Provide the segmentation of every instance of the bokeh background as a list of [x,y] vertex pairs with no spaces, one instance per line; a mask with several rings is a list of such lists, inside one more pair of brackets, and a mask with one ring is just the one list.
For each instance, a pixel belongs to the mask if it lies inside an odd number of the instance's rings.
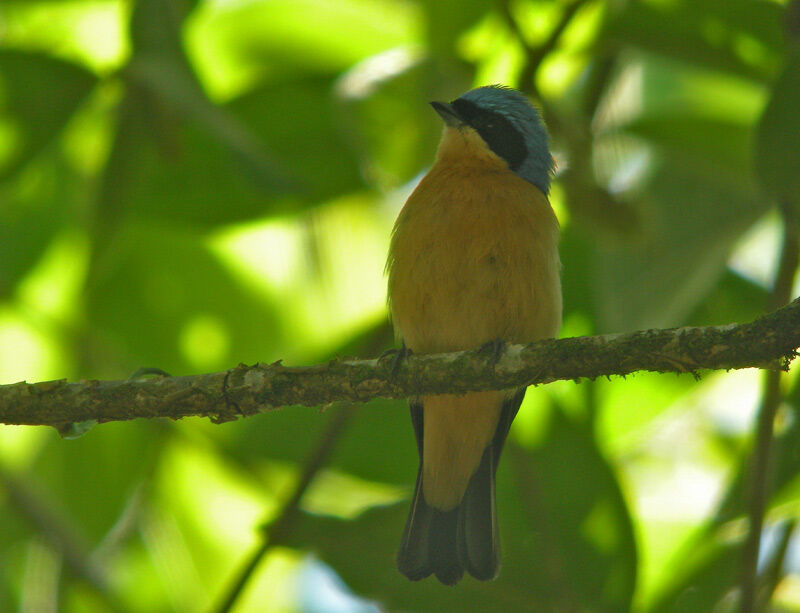
[[[521,88],[538,102],[549,125],[559,169],[551,197],[563,230],[564,336],[750,320],[768,309],[785,228],[800,197],[800,10],[786,2],[763,0],[139,0],[3,1],[0,5],[0,381],[127,377],[144,365],[184,374],[222,370],[241,362],[315,363],[336,356],[375,356],[393,344],[385,307],[384,261],[393,219],[434,154],[441,127],[427,101],[453,98],[475,85],[503,83]],[[405,402],[377,401],[355,408],[288,408],[220,426],[203,419],[103,424],[72,440],[47,427],[0,427],[0,611],[220,611],[227,595],[236,611],[364,612],[368,611],[719,612],[735,610],[749,495],[747,472],[763,384],[758,370],[690,376],[640,374],[622,379],[556,383],[529,391],[499,471],[499,507],[505,562],[500,578],[486,585],[466,579],[454,590],[429,581],[412,585],[395,572],[393,560],[416,471],[416,454]],[[763,611],[800,611],[800,546],[794,529],[800,501],[800,390],[791,371],[782,381],[772,474],[757,475],[771,484],[759,570]],[[231,588],[249,560],[259,560],[239,592]],[[306,481],[298,505],[286,504]]]

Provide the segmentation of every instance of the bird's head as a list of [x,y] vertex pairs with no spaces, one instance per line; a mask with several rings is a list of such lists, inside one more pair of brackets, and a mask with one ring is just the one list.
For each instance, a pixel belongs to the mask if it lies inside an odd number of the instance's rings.
[[536,186],[545,194],[549,193],[550,181],[555,166],[549,150],[549,138],[540,114],[520,92],[504,86],[492,85],[473,89],[450,103],[432,102],[432,106],[449,127],[463,132],[471,130],[475,132],[490,151],[504,161],[515,174]]

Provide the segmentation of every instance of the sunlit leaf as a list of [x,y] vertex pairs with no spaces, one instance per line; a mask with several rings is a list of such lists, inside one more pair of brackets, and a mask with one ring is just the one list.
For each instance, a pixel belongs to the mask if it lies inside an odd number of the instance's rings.
[[418,44],[421,33],[420,13],[416,4],[386,0],[342,0],[332,3],[309,0],[271,0],[267,2],[202,2],[186,24],[185,36],[189,50],[203,82],[214,96],[226,99],[241,94],[259,83],[309,76],[333,75],[348,69],[358,62],[389,50]]
[[680,552],[680,556],[675,561],[675,582],[656,601],[654,605],[647,609],[647,613],[682,613],[692,611],[714,611],[717,604],[735,586],[741,562],[740,548],[736,545],[701,542],[692,544]]
[[194,345],[185,343],[185,334],[191,333],[193,323],[201,316],[224,341],[221,350],[208,358],[207,369],[221,369],[237,360],[253,363],[282,357],[273,353],[282,340],[275,304],[244,289],[193,236],[171,231],[153,231],[131,225],[117,237],[108,257],[113,257],[120,264],[95,279],[86,294],[87,310],[93,324],[87,339],[92,367],[112,377],[126,376],[144,365],[156,365],[174,374],[194,372],[193,357],[184,353]]
[[398,49],[373,58],[356,67],[343,77],[337,88],[341,103],[344,129],[348,142],[358,151],[363,170],[368,180],[382,187],[393,188],[411,179],[432,162],[434,149],[441,132],[441,121],[428,105],[425,95],[427,81],[431,76],[431,65],[408,50]]

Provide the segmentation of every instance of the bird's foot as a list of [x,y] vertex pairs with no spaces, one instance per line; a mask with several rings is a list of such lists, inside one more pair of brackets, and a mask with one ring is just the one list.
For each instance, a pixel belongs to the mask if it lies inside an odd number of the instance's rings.
[[496,365],[503,353],[507,345],[506,341],[500,338],[497,338],[482,345],[478,350],[479,355],[486,356],[490,361],[493,367]]
[[387,358],[391,357],[390,364],[390,378],[395,379],[402,364],[413,353],[403,342],[400,349],[393,348],[386,351],[379,356],[378,361],[380,362]]

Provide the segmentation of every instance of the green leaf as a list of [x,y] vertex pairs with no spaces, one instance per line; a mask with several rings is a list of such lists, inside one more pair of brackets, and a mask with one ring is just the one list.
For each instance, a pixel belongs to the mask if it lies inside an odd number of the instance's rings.
[[[590,261],[600,331],[618,331],[681,325],[725,272],[729,254],[741,234],[764,213],[769,205],[754,183],[749,151],[752,128],[764,100],[760,88],[742,79],[691,68],[669,61],[648,58],[634,62],[642,71],[632,118],[622,114],[620,124],[611,126],[607,135],[594,141],[599,154],[630,143],[634,155],[607,154],[620,160],[605,172],[615,177],[638,172],[637,184],[618,197],[638,213],[639,229],[625,241],[590,246],[597,251]],[[635,138],[628,140],[620,139],[617,130]]]
[[297,182],[297,188],[292,195],[308,203],[329,199],[364,187],[356,157],[342,123],[342,118],[334,97],[336,82],[333,78],[313,76],[264,85],[231,102],[227,108],[237,117],[265,144],[270,152]]
[[265,80],[281,80],[311,75],[335,75],[351,69],[360,61],[393,49],[419,44],[420,14],[417,5],[389,0],[338,0],[334,3],[321,3],[315,0],[271,0],[267,2],[244,2],[202,3],[187,22],[185,34],[190,53],[205,84],[214,92],[228,97]]
[[164,56],[183,57],[181,31],[183,22],[197,3],[197,0],[140,0],[135,3],[130,22],[131,41],[134,48],[134,55],[155,54]]
[[39,454],[32,470],[41,483],[58,502],[56,510],[63,509],[69,518],[80,525],[82,538],[87,538],[89,545],[97,545],[115,523],[137,487],[150,476],[157,465],[164,438],[165,431],[157,423],[143,420],[133,423],[104,424],[102,428],[95,428],[79,439],[73,440],[61,439],[53,430],[52,437]]
[[[479,612],[535,610],[544,602],[528,582],[509,579],[509,569],[516,565],[524,565],[529,562],[509,533],[504,530],[504,566],[499,577],[494,581],[485,583],[466,578],[454,589],[440,584],[434,578],[412,583],[400,575],[395,566],[394,558],[408,509],[406,502],[395,505],[372,509],[352,521],[303,514],[283,544],[313,551],[334,568],[357,594],[374,600],[389,610],[430,611],[462,610]],[[526,553],[531,556],[535,553],[528,549]]]
[[[58,217],[54,217],[49,210],[39,208],[29,209],[13,206],[0,207],[0,297],[9,297],[16,285],[39,259],[57,231]],[[5,190],[0,189],[0,198]]]
[[782,50],[781,19],[782,9],[777,3],[747,0],[716,0],[661,2],[657,3],[637,0],[624,4],[624,9],[609,21],[607,35],[619,43],[628,44],[691,64],[731,73],[761,81],[769,77]]
[[[385,483],[408,485],[416,474],[417,454],[406,401],[374,400],[359,408],[339,441],[329,466],[360,478]],[[227,446],[238,457],[248,463],[266,458],[302,463],[309,455],[324,428],[324,421],[316,408],[288,407],[279,411],[271,411],[228,427],[223,435],[229,440]]]
[[85,338],[87,359],[85,366],[94,376],[112,378],[128,375],[142,366],[156,365],[173,374],[221,369],[237,361],[252,363],[283,357],[274,353],[284,342],[278,298],[270,299],[242,286],[205,246],[199,236],[169,228],[157,228],[130,223],[115,235],[106,252],[97,263],[94,276],[88,284],[85,297],[88,328]]
[[647,609],[647,613],[682,613],[706,611],[715,611],[718,603],[737,583],[741,562],[741,554],[739,545],[709,542],[701,538],[701,542],[692,542],[676,556],[675,566],[676,570],[674,581],[657,600],[653,606]]
[[8,180],[0,183],[0,297],[9,296],[18,284],[38,261],[66,219],[68,210],[83,196],[75,174],[58,155],[42,155]]
[[275,182],[271,192],[266,186],[271,178],[265,177],[257,182],[227,147],[194,123],[186,121],[177,114],[154,110],[152,99],[135,91],[128,94],[118,110],[117,130],[103,178],[103,186],[98,205],[101,230],[99,238],[101,242],[113,236],[113,229],[127,217],[172,220],[183,226],[206,227],[261,216],[269,203],[267,197],[280,191]]
[[441,134],[441,121],[427,103],[425,84],[434,78],[430,63],[405,50],[394,50],[390,58],[385,56],[386,63],[397,68],[397,73],[386,75],[372,75],[369,64],[362,69],[356,68],[343,79],[339,88],[344,128],[349,143],[358,151],[367,180],[386,189],[392,189],[412,179],[433,161],[436,146]]
[[687,114],[680,115],[662,115],[658,117],[643,117],[626,125],[626,131],[646,139],[650,143],[658,147],[662,155],[680,159],[681,163],[701,173],[723,179],[732,185],[740,185],[743,190],[752,189],[752,182],[750,177],[751,165],[749,150],[751,139],[751,127],[741,121],[736,122],[722,119],[700,117]]
[[788,60],[783,72],[773,87],[771,97],[765,109],[758,127],[755,148],[755,163],[763,188],[776,199],[792,203],[800,207],[800,147],[797,142],[800,128],[800,51],[795,51]]
[[[612,472],[597,450],[590,431],[556,415],[545,446],[530,453],[517,447],[507,450],[499,471],[498,510],[502,536],[504,564],[497,580],[483,584],[466,577],[456,589],[444,587],[432,579],[410,584],[395,571],[394,556],[407,512],[407,503],[370,510],[351,522],[304,514],[284,544],[314,550],[359,594],[376,600],[390,609],[422,611],[461,610],[479,611],[518,610],[580,610],[629,611],[636,573],[636,556],[631,523]],[[511,471],[519,488],[511,486]]]
[[426,21],[428,28],[428,44],[434,57],[441,59],[454,58],[456,53],[456,44],[460,36],[487,14],[491,8],[487,3],[475,0],[428,0],[422,3],[426,16]]
[[[145,0],[136,3],[130,26],[134,50],[133,56],[124,72],[129,88],[128,96],[129,106],[141,109],[139,114],[128,113],[122,117],[144,125],[127,128],[153,135],[163,154],[179,155],[176,149],[192,138],[181,134],[183,126],[191,126],[206,143],[189,142],[185,149],[192,152],[196,147],[210,155],[205,164],[193,159],[193,177],[184,185],[178,184],[176,192],[199,185],[192,195],[208,189],[209,183],[198,185],[199,180],[207,174],[208,167],[214,167],[217,157],[233,157],[232,163],[243,168],[250,181],[283,191],[292,184],[285,170],[275,161],[261,141],[225,109],[211,102],[199,82],[185,54],[181,33],[182,24],[187,14],[183,5],[175,0]],[[160,167],[163,160],[158,160],[155,167]],[[220,192],[219,186],[210,191]]]
[[[562,277],[563,319],[567,320],[571,315],[576,315],[585,319],[588,325],[593,325],[595,318],[592,312],[595,305],[590,299],[594,290],[594,282],[592,276],[592,271],[594,264],[596,235],[581,224],[570,223],[562,231],[559,249],[563,270]],[[588,334],[595,332],[590,329],[584,332]]]
[[42,54],[0,49],[0,180],[7,178],[26,164],[56,137],[97,83],[96,77],[82,67]]
[[[629,611],[636,580],[637,555],[631,519],[612,468],[599,451],[591,428],[567,418],[561,411],[553,409],[551,417],[550,431],[543,445],[514,458],[520,500],[514,505],[526,510],[535,555],[519,568],[511,568],[521,582],[527,582],[549,605],[541,610],[580,610]],[[516,538],[526,538],[525,534],[517,534]]]
[[[154,108],[152,98],[136,90],[130,92],[120,111],[117,136],[107,170],[103,209],[140,218],[168,220],[180,225],[206,227],[306,208],[325,200],[362,188],[363,184],[355,156],[338,127],[332,95],[333,80],[329,78],[307,80],[260,88],[220,109],[220,117],[231,118],[236,129],[226,137],[219,134],[228,124],[199,120],[171,108]],[[247,153],[253,142],[263,143],[263,152],[269,151],[269,163]],[[243,141],[237,141],[238,135],[247,135]]]
[[[800,475],[800,456],[797,452],[797,442],[800,438],[800,383],[796,381],[791,390],[785,399],[789,414],[783,416],[788,422],[788,426],[777,431],[774,438],[771,461],[770,496],[768,508],[790,501],[794,502],[797,498],[798,482]],[[713,525],[717,526],[737,518],[747,513],[751,486],[750,476],[752,464],[748,446],[742,455],[734,476],[713,520]]]
[[154,54],[134,58],[128,67],[128,73],[136,87],[144,91],[152,112],[163,116],[161,122],[152,122],[157,130],[170,131],[169,122],[181,123],[180,118],[184,118],[201,130],[217,144],[235,156],[238,162],[244,166],[251,176],[269,184],[289,184],[286,172],[272,157],[265,146],[246,127],[222,108],[215,105],[208,99],[183,58],[163,57]]
[[748,279],[728,270],[710,294],[706,296],[693,313],[688,318],[685,324],[693,326],[718,325],[735,322],[745,322],[750,321],[763,314],[763,307],[767,300],[767,291],[761,286]]
[[598,245],[594,265],[594,286],[597,299],[599,331],[623,331],[680,325],[719,281],[725,270],[730,252],[739,237],[767,210],[769,203],[752,191],[703,173],[682,158],[673,157],[663,161],[648,186],[648,194],[639,201],[644,228],[643,236],[627,244]]
[[0,507],[0,522],[4,528],[0,532],[0,549],[3,553],[2,559],[4,571],[0,577],[0,610],[14,610],[18,608],[21,588],[24,584],[25,574],[25,559],[31,539],[37,536],[41,537],[33,517],[27,516],[24,509],[12,498],[9,486],[14,486],[7,481],[5,473],[9,473],[8,477],[15,480],[19,480],[19,474],[5,466],[0,466],[0,486],[2,487],[3,503]]

